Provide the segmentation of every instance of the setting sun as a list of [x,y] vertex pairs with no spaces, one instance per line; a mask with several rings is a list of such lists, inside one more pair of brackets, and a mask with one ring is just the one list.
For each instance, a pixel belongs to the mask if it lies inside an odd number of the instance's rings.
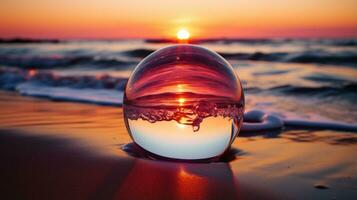
[[177,39],[182,40],[186,40],[190,38],[190,34],[186,29],[182,29],[178,31],[177,34]]
[[184,104],[185,100],[184,98],[179,98],[178,101],[180,106],[182,106]]

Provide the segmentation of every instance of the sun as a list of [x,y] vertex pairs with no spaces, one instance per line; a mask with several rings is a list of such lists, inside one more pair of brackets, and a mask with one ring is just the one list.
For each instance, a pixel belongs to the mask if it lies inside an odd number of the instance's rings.
[[182,29],[178,31],[176,37],[178,38],[176,39],[183,40],[188,40],[190,37],[190,32],[189,34],[188,30],[184,29]]
[[178,101],[180,106],[184,106],[182,105],[184,104],[186,100],[183,98],[179,98]]

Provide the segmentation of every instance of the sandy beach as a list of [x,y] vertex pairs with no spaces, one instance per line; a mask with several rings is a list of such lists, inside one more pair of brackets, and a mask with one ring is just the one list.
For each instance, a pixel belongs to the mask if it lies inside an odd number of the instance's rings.
[[28,97],[24,97],[12,92],[0,92],[0,161],[1,191],[2,199],[263,199],[357,199],[357,162],[353,155],[357,154],[357,137],[353,133],[322,130],[287,130],[254,134],[241,133],[232,146],[233,160],[210,163],[190,163],[159,161],[135,157],[122,150],[122,146],[131,142],[122,118],[122,108],[65,102],[56,102]]

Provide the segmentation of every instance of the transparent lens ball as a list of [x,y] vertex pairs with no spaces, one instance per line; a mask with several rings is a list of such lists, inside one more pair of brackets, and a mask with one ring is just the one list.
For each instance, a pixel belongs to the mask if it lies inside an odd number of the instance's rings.
[[192,45],[173,45],[156,51],[140,62],[129,79],[125,91],[123,108],[126,126],[135,143],[152,154],[167,158],[192,160],[216,158],[224,153],[236,137],[242,124],[244,109],[244,97],[242,87],[239,79],[230,65],[226,60],[217,54],[205,48]]

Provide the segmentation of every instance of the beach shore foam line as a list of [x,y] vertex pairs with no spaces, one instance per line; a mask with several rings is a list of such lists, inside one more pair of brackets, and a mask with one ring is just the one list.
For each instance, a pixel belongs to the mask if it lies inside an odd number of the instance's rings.
[[[357,132],[357,125],[337,121],[320,119],[318,120],[299,117],[291,117],[286,113],[282,114],[272,113],[262,110],[255,109],[245,112],[243,125],[241,129],[242,132],[254,132],[278,129],[281,129],[285,127],[289,127],[301,129],[324,129]],[[21,95],[37,97],[60,101],[66,101],[84,103],[89,103],[101,105],[116,106],[122,106],[123,100],[123,92],[115,90],[103,89],[80,89],[60,87],[55,87],[41,86],[31,83],[22,83],[17,86],[16,89]]]

